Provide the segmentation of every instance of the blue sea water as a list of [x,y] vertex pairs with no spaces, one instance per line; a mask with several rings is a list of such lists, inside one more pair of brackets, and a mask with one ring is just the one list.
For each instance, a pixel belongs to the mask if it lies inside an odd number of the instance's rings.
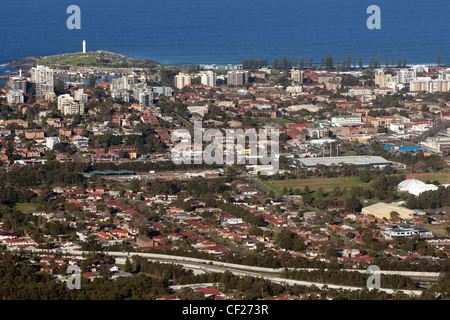
[[[103,50],[125,54],[137,58],[152,59],[164,64],[215,64],[239,63],[245,58],[266,58],[270,64],[274,57],[313,58],[316,65],[326,53],[332,53],[336,60],[350,55],[354,59],[361,57],[366,65],[371,57],[382,56],[382,62],[401,59],[406,56],[409,63],[436,63],[437,52],[441,51],[442,63],[450,64],[450,18],[450,1],[445,0],[232,0],[107,0],[0,0],[0,65],[27,56],[44,56],[62,53],[81,51],[82,41],[86,39],[88,51]],[[67,9],[71,5],[78,5],[81,10],[81,30],[70,30],[66,27]],[[370,5],[378,5],[381,10],[381,30],[370,30],[365,26],[369,15],[365,12]]]

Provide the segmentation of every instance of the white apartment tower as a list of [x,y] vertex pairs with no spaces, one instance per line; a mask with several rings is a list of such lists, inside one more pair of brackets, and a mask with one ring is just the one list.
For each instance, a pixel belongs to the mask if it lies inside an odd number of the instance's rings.
[[150,106],[153,102],[153,91],[150,90],[146,87],[136,87],[133,92],[135,100],[137,100],[139,105],[144,106]]
[[6,96],[7,100],[7,103],[11,105],[13,104],[17,104],[24,103],[24,93],[22,90],[10,89],[7,94]]
[[191,76],[187,74],[181,73],[180,73],[174,77],[175,86],[177,89],[181,89],[186,86],[191,84]]
[[24,77],[20,76],[14,76],[16,77],[11,77],[8,82],[8,87],[11,89],[16,90],[20,90],[24,93],[26,93],[26,80]]
[[40,65],[37,66],[32,68],[31,67],[30,73],[31,71],[31,82],[34,83],[44,83],[49,84],[53,86],[54,84],[54,70],[48,67]]
[[84,113],[84,103],[71,97],[69,94],[65,94],[58,97],[58,108],[64,116],[69,115],[73,115],[80,114]]
[[53,92],[54,86],[54,70],[45,66],[39,65],[30,69],[31,76],[31,82],[36,84],[36,96],[42,98],[48,93]]
[[415,78],[416,78],[416,74],[417,74],[415,70],[403,69],[397,73],[397,82],[403,84],[408,83]]
[[202,71],[201,74],[201,84],[210,87],[214,87],[216,84],[216,75],[213,71],[209,70],[210,71]]
[[46,148],[50,150],[53,150],[54,146],[59,143],[60,143],[60,139],[57,137],[47,137],[46,140]]
[[291,79],[295,82],[303,83],[304,77],[304,72],[301,70],[292,69],[291,72]]
[[134,75],[125,75],[121,78],[113,79],[111,86],[111,91],[126,90],[132,90],[136,82]]
[[84,94],[84,89],[79,89],[74,91],[74,100],[77,100],[85,104],[88,102],[88,96],[85,92]]

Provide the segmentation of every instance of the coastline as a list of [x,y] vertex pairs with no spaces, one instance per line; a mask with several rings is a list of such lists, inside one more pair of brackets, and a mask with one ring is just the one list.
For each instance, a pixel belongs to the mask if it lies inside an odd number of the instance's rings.
[[[30,56],[6,63],[0,65],[0,79],[7,79],[19,69],[22,69],[22,71],[27,72],[31,68],[33,63],[39,61],[39,58],[33,57],[35,56]],[[236,65],[242,62],[230,63],[213,63],[191,62],[191,64],[187,63],[172,63],[160,64],[163,66],[168,66],[185,67],[189,66],[193,64],[198,65],[215,65],[219,66],[228,65]],[[423,63],[408,63],[407,66],[409,67],[413,65],[424,65],[432,67],[436,67],[439,65],[435,62],[431,63],[421,62]],[[120,55],[125,57],[132,58],[125,54],[121,54],[100,50],[106,52],[113,54]],[[138,58],[141,60],[151,61],[155,61],[154,59],[146,58]],[[319,66],[322,64],[315,62],[313,66]],[[363,64],[363,68],[369,67],[369,64]],[[441,64],[441,67],[446,67],[448,64]]]

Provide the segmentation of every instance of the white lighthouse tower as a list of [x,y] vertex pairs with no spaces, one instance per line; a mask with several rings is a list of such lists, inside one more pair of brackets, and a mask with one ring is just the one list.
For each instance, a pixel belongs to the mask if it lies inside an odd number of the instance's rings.
[[83,40],[83,53],[86,53],[86,42],[87,41]]

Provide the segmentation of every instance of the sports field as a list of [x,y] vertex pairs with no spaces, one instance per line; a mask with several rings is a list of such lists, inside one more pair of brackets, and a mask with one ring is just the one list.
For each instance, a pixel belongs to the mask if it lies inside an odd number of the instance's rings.
[[293,123],[293,121],[287,119],[281,118],[272,118],[260,117],[259,120],[261,121],[268,122],[272,121],[277,123],[284,124],[289,123]]
[[260,181],[265,185],[281,194],[284,187],[288,189],[292,188],[294,190],[297,188],[301,188],[302,192],[307,185],[311,191],[315,191],[322,186],[324,192],[328,192],[333,191],[336,187],[340,187],[342,189],[346,188],[349,189],[356,186],[361,186],[369,188],[370,184],[364,183],[357,177],[338,177],[336,178],[322,178],[300,179],[277,180],[271,181]]
[[15,205],[15,209],[24,213],[30,213],[40,209],[40,204],[32,203],[18,203]]

